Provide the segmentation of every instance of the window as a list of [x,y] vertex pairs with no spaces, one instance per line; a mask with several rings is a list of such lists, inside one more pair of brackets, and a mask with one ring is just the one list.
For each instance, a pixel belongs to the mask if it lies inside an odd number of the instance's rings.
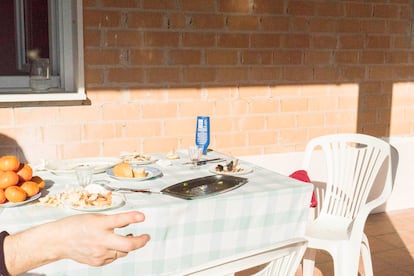
[[[0,102],[22,102],[51,101],[82,100],[86,99],[84,84],[83,55],[82,0],[0,0],[0,21],[3,26],[0,31],[0,59],[2,63],[0,67]],[[30,59],[28,53],[35,49],[41,58],[48,58],[50,62],[51,88],[44,92],[35,92],[31,90],[29,83],[29,77]]]

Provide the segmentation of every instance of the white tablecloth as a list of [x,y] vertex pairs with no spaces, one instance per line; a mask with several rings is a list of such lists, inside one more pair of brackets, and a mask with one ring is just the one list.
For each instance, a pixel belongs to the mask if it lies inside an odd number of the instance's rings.
[[[184,200],[166,195],[133,193],[126,194],[126,203],[121,207],[104,213],[114,213],[133,209],[141,211],[146,214],[146,221],[118,230],[123,234],[132,233],[136,234],[147,233],[151,236],[150,242],[142,249],[132,252],[128,256],[103,267],[90,267],[67,259],[41,267],[30,272],[49,275],[168,275],[224,256],[258,248],[284,240],[296,237],[303,237],[308,216],[312,185],[300,182],[242,161],[241,165],[252,168],[254,172],[241,176],[249,179],[248,183],[232,191],[211,197],[193,200]],[[17,207],[0,209],[0,229],[14,232],[42,223],[81,212],[62,207],[45,207],[35,202]],[[161,167],[156,164],[150,164],[162,170],[163,176],[134,185],[158,190],[181,181],[214,174],[208,170],[215,164],[207,164],[198,169],[191,169],[183,163],[189,160],[182,154],[182,158],[173,162],[173,166]],[[68,185],[77,186],[74,176],[59,176],[46,172],[35,172],[52,184],[46,191],[52,195],[65,190]],[[101,179],[116,181],[103,174],[94,175],[94,180]],[[209,153],[206,158],[217,157],[216,153]]]

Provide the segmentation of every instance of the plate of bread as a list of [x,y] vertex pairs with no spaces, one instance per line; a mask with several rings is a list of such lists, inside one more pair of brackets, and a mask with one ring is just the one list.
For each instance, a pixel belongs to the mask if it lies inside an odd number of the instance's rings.
[[157,168],[150,166],[136,165],[132,165],[127,162],[121,162],[113,167],[106,170],[106,173],[111,177],[118,180],[125,181],[142,181],[157,177],[162,175],[162,171]]

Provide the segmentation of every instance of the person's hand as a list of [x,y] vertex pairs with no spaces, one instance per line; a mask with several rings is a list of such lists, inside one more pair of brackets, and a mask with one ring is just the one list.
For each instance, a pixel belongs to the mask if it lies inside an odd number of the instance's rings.
[[137,236],[128,235],[124,236],[114,233],[114,229],[124,227],[130,224],[144,221],[145,217],[142,213],[135,211],[131,212],[110,215],[96,214],[84,214],[68,217],[58,221],[54,222],[55,228],[51,227],[51,231],[61,231],[60,237],[64,239],[59,245],[62,254],[62,258],[69,258],[81,263],[84,263],[93,266],[98,266],[110,263],[114,261],[118,258],[126,256],[129,252],[142,247],[149,241],[149,235],[145,234]]
[[142,247],[149,241],[149,235],[145,234],[137,236],[128,235],[124,236],[114,233],[114,229],[124,227],[134,223],[142,222],[145,218],[143,214],[137,211],[123,213],[110,215],[96,214],[83,214],[70,216],[59,220],[44,224],[39,225],[6,237],[4,241],[4,258],[7,270],[12,275],[16,275],[51,262],[68,258],[78,262],[87,264],[93,266],[99,266],[107,264],[114,261],[118,258],[126,256],[131,251]]

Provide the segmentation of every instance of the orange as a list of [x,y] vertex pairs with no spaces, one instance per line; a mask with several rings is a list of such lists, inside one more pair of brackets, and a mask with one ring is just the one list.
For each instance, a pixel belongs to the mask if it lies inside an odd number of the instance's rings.
[[26,201],[27,196],[26,192],[21,188],[18,186],[11,186],[5,189],[5,195],[8,201],[15,203],[24,201],[25,199]]
[[0,189],[5,189],[10,186],[17,185],[19,181],[19,177],[16,172],[12,171],[5,171],[0,173]]
[[39,189],[43,189],[45,186],[45,181],[39,176],[33,176],[31,180],[32,181],[36,183],[37,183],[37,184],[39,187]]
[[26,181],[20,185],[20,188],[23,189],[26,193],[28,197],[30,197],[35,195],[40,192],[39,191],[40,189],[37,183],[32,181]]
[[10,155],[7,155],[0,157],[0,170],[5,171],[16,171],[19,169],[20,163],[19,159],[15,156]]
[[1,204],[5,202],[6,202],[7,199],[6,199],[4,190],[2,189],[0,189],[0,204]]
[[33,172],[33,171],[30,165],[22,163],[21,163],[19,168],[17,172],[17,173],[19,177],[19,181],[23,181],[22,182],[31,180]]

